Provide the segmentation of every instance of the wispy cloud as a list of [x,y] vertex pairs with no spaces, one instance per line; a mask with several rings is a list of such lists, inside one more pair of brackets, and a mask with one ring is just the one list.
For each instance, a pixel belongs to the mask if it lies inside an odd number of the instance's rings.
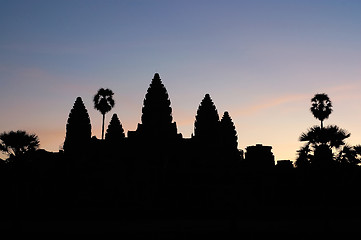
[[307,94],[295,94],[293,95],[285,95],[273,98],[268,99],[261,102],[256,103],[232,113],[232,116],[247,116],[258,113],[258,112],[278,106],[284,104],[291,102],[303,100],[309,99],[307,98],[311,97]]
[[361,87],[361,81],[357,83],[346,83],[334,86],[328,87],[317,92],[296,94],[287,94],[276,97],[271,97],[267,99],[266,97],[259,101],[236,111],[232,112],[232,116],[236,117],[237,116],[249,116],[260,112],[272,108],[285,104],[293,102],[302,101],[310,101],[310,100],[314,94],[324,92],[330,95],[331,100],[342,99],[347,99],[351,98],[353,99],[356,97],[361,98],[359,94]]
[[326,92],[336,93],[339,92],[343,92],[351,90],[355,88],[356,87],[360,87],[360,84],[354,83],[344,83],[346,84],[342,84],[330,87],[326,89]]
[[326,93],[329,93],[331,100],[334,99],[340,100],[355,99],[360,99],[361,97],[361,95],[359,94],[361,90],[361,79],[360,81],[352,83],[347,83],[331,87],[327,89]]

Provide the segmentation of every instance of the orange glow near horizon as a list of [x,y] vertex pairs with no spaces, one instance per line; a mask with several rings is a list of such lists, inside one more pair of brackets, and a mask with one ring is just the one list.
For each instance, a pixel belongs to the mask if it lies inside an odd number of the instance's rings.
[[[312,115],[308,110],[309,100],[312,97],[303,94],[291,95],[280,96],[265,102],[255,103],[243,110],[237,109],[230,109],[229,111],[236,127],[238,135],[239,148],[243,150],[248,146],[258,144],[269,145],[273,147],[273,151],[276,160],[281,160],[286,159],[294,161],[296,157],[296,151],[304,144],[298,141],[299,135],[309,127],[319,124],[318,120],[314,119]],[[30,132],[37,133],[41,142],[40,148],[55,152],[61,149],[65,136],[65,123],[63,128],[42,130],[30,129]],[[294,124],[297,124],[298,120],[296,122],[284,121],[290,125],[285,125],[277,130],[275,126],[265,124],[263,116],[271,114],[267,121],[280,121],[281,118],[295,114],[305,114],[307,120],[304,124],[304,128],[294,129]],[[173,121],[177,122],[178,132],[182,134],[184,138],[189,138],[193,132],[195,116],[189,117],[173,114]],[[92,109],[89,109],[92,121],[92,135],[100,138],[101,130],[101,118],[99,113]],[[361,143],[361,132],[357,132],[358,128],[352,128],[352,125],[348,126],[337,125],[350,131],[351,133],[356,132],[346,142],[352,145],[356,145]],[[131,121],[122,122],[125,133],[136,130],[136,127],[139,122],[140,116]],[[343,119],[342,114],[338,114],[336,108],[334,113],[330,115],[330,119],[325,121],[326,124],[337,124],[336,122]],[[343,101],[350,101],[343,93],[344,88],[336,88],[340,95],[334,95],[336,100]],[[287,107],[294,104],[299,104],[305,106],[301,113],[296,113]],[[284,141],[277,136],[277,133],[281,135],[286,139],[291,139],[291,141]],[[334,105],[338,107],[340,105],[335,101],[333,101]],[[107,121],[109,121],[111,114],[107,114]],[[220,119],[223,111],[219,111]],[[354,100],[354,95],[349,95]],[[177,112],[175,108],[172,112]],[[332,89],[329,91],[335,93]],[[361,100],[357,97],[356,100]],[[357,115],[359,119],[361,116]]]
[[19,4],[9,0],[2,3],[0,50],[0,107],[3,111],[0,117],[0,131],[23,130],[37,134],[40,140],[41,147],[49,151],[58,151],[64,142],[66,121],[76,98],[82,97],[92,122],[92,135],[100,137],[102,119],[100,113],[94,109],[92,99],[99,88],[108,88],[114,91],[115,106],[106,116],[105,127],[109,122],[112,114],[117,113],[125,131],[134,131],[140,121],[143,99],[154,73],[158,72],[168,92],[173,112],[173,120],[184,137],[189,138],[194,130],[194,121],[198,106],[206,93],[210,94],[221,118],[224,111],[228,111],[235,125],[238,135],[238,147],[242,149],[258,143],[271,146],[276,159],[295,159],[297,151],[303,143],[298,141],[300,134],[319,122],[310,114],[310,99],[317,93],[327,93],[334,105],[333,112],[324,124],[336,124],[352,133],[346,142],[351,145],[361,144],[361,30],[361,2],[325,1],[244,1],[215,1],[209,4],[196,1],[149,1],[124,3],[118,0],[105,5],[102,1],[80,2],[75,6],[64,1],[35,3],[26,0]]

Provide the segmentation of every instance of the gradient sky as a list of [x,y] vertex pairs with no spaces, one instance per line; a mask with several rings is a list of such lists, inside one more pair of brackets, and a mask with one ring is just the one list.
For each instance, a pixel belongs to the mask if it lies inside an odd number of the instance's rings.
[[155,72],[159,72],[170,96],[173,110],[173,118],[184,137],[189,137],[193,132],[195,115],[199,104],[206,93],[210,94],[221,116],[224,111],[229,111],[238,132],[239,148],[260,143],[272,146],[276,159],[295,159],[297,150],[303,143],[298,142],[299,135],[308,128],[319,123],[310,112],[310,100],[314,94],[324,92],[328,94],[334,105],[334,111],[324,124],[336,124],[352,133],[347,143],[361,145],[361,1],[304,0],[300,1],[225,1],[196,0],[166,1],[110,1],[76,0],[72,1],[0,0],[0,131],[6,131],[22,129],[39,135],[42,148],[57,152],[64,141],[66,120],[77,96],[82,96],[91,118],[93,135],[101,138],[101,114],[93,109],[92,97],[100,87],[114,90],[116,105],[107,116],[106,125],[114,111],[118,114],[125,130],[134,130],[140,121],[142,104],[146,91]]

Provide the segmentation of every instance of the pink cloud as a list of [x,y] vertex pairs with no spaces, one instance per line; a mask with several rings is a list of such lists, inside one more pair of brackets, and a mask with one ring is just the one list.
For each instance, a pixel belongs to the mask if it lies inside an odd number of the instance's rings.
[[234,116],[240,116],[238,115],[246,116],[254,114],[263,110],[264,110],[278,106],[286,103],[303,100],[310,98],[311,97],[307,94],[296,94],[292,95],[286,95],[274,98],[270,98],[269,100],[263,100],[265,101],[259,103],[253,104],[245,108],[240,110],[233,113],[231,114]]

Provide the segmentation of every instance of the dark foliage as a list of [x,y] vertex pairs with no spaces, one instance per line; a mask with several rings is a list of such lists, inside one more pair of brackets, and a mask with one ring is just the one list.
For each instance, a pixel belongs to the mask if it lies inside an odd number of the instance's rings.
[[335,125],[323,126],[323,121],[328,118],[332,111],[332,104],[327,94],[323,93],[321,94],[317,94],[311,99],[312,105],[310,109],[315,118],[319,119],[321,122],[321,126],[313,126],[306,132],[301,134],[298,140],[307,142],[307,144],[298,151],[298,156],[295,163],[296,167],[303,169],[310,166],[318,168],[328,168],[338,166],[357,166],[360,162],[358,150],[358,146],[352,147],[345,145],[345,139],[348,138],[351,134]]
[[349,145],[345,145],[342,149],[337,155],[336,157],[336,161],[343,166],[347,166],[352,165],[350,166],[355,166],[361,163],[361,145],[351,146]]
[[18,130],[18,131],[3,132],[0,136],[0,151],[5,152],[10,158],[14,157],[18,157],[25,154],[26,153],[38,149],[39,145],[39,141],[38,137],[34,134],[29,134],[25,131]]
[[330,147],[331,148],[338,148],[346,143],[343,141],[350,136],[350,132],[349,134],[346,130],[342,129],[335,125],[330,125],[323,128],[322,128],[318,126],[311,127],[306,133],[302,133],[299,139],[301,141],[306,141],[310,143],[311,145],[315,146],[326,145]]
[[108,89],[100,88],[97,93],[94,97],[93,102],[94,100],[94,108],[99,111],[100,111],[102,115],[105,115],[107,113],[114,107],[115,103],[112,97],[113,97],[114,94],[112,90]]
[[329,116],[332,112],[332,103],[329,98],[327,94],[323,93],[321,94],[316,94],[311,100],[312,105],[310,109],[315,118],[316,118],[321,121],[321,128],[323,128],[323,121],[329,117]]
[[101,112],[103,118],[102,125],[102,139],[104,139],[104,130],[105,114],[107,113],[114,107],[115,103],[113,96],[114,94],[112,90],[102,88],[98,90],[97,94],[96,94],[93,99],[95,109]]
[[298,153],[297,160],[296,158],[295,166],[298,168],[305,168],[309,167],[312,161],[313,155],[310,154],[311,150],[310,148],[310,144],[308,142],[305,146],[301,147],[301,149],[297,151]]

